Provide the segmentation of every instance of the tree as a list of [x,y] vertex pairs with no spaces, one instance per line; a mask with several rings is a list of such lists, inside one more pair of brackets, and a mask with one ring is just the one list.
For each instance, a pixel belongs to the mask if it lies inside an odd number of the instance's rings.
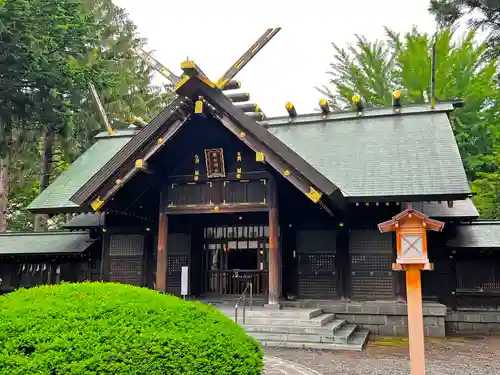
[[482,29],[488,32],[488,36],[486,43],[490,57],[500,57],[500,0],[430,0],[429,11],[434,14],[439,25],[446,27],[451,26],[461,19],[469,16],[468,24],[476,29]]
[[[493,156],[497,144],[500,107],[500,91],[494,80],[496,73],[496,61],[483,59],[487,47],[486,43],[475,43],[475,31],[470,31],[458,42],[453,42],[453,32],[449,29],[442,29],[433,36],[419,32],[415,27],[412,31],[402,36],[386,28],[387,39],[383,41],[378,40],[373,42],[362,36],[357,36],[356,43],[345,48],[333,44],[335,54],[334,61],[331,65],[329,85],[319,89],[323,93],[328,96],[334,108],[345,109],[351,106],[350,102],[353,95],[359,93],[367,107],[389,106],[392,100],[391,94],[394,89],[401,89],[404,103],[422,103],[430,96],[431,58],[432,46],[435,42],[436,58],[436,100],[443,100],[460,98],[465,101],[465,106],[454,111],[453,122],[454,131],[468,177],[472,182],[486,178],[485,172],[491,181],[490,173],[499,174],[499,165]],[[488,216],[496,214],[490,209],[481,213]],[[475,200],[481,208],[482,192]],[[486,186],[478,181],[472,187]]]
[[[98,42],[98,35],[93,18],[82,10],[81,1],[67,0],[6,0],[0,13],[0,20],[4,28],[0,41],[3,53],[2,72],[3,84],[0,93],[0,100],[5,103],[5,109],[11,109],[10,113],[4,110],[2,123],[12,125],[5,127],[1,157],[5,171],[9,170],[8,160],[12,160],[12,156],[8,154],[11,145],[17,141],[12,137],[17,134],[22,138],[28,133],[32,148],[37,148],[38,144],[35,139],[42,137],[45,157],[42,161],[43,175],[49,175],[51,152],[55,137],[63,133],[78,108],[78,92],[84,88],[87,80],[96,77],[102,78],[105,71],[103,61],[95,51],[95,46]],[[3,210],[0,221],[2,225],[0,230],[5,230],[5,210]],[[6,207],[7,194],[2,194],[0,207]],[[5,177],[2,184],[4,192],[8,190]],[[47,178],[42,180],[41,186],[46,185]]]
[[[170,91],[150,85],[151,71],[141,60],[130,52],[130,47],[143,45],[145,41],[137,37],[136,28],[123,9],[117,7],[109,0],[88,0],[70,1],[78,6],[78,17],[85,20],[88,34],[75,35],[71,38],[64,38],[65,29],[55,36],[50,21],[62,17],[60,9],[43,5],[47,0],[27,0],[31,7],[29,14],[23,14],[19,18],[28,18],[33,14],[42,14],[43,22],[39,24],[40,32],[31,38],[45,35],[45,40],[52,44],[55,56],[45,56],[43,48],[38,51],[38,60],[49,61],[53,69],[46,65],[26,68],[24,72],[38,70],[39,74],[32,81],[44,88],[51,86],[51,91],[41,91],[33,96],[33,108],[30,116],[23,125],[20,138],[17,142],[16,154],[9,157],[20,167],[10,170],[10,199],[8,216],[13,230],[33,228],[30,214],[24,209],[33,198],[44,190],[55,177],[92,144],[94,135],[102,129],[101,122],[87,89],[88,82],[92,81],[98,89],[107,113],[115,127],[129,126],[124,119],[132,114],[148,119],[156,115],[170,97]],[[33,227],[38,230],[47,229],[46,217],[38,214]],[[15,2],[10,0],[10,14],[5,15],[7,23],[12,19]],[[57,0],[62,4],[71,0]],[[83,42],[86,50],[79,49]],[[37,52],[27,49],[33,56]]]

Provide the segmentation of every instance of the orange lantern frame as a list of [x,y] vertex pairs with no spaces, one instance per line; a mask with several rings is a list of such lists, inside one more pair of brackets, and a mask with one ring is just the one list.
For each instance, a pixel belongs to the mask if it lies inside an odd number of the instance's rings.
[[433,270],[433,265],[429,262],[427,246],[427,230],[440,231],[444,228],[444,223],[430,218],[426,215],[413,209],[409,204],[408,208],[389,220],[378,225],[381,233],[396,232],[397,244],[397,258],[392,270],[401,271],[406,271],[406,279],[408,314],[409,346],[410,352],[411,375],[425,375],[425,359],[423,313],[422,304],[421,270]]

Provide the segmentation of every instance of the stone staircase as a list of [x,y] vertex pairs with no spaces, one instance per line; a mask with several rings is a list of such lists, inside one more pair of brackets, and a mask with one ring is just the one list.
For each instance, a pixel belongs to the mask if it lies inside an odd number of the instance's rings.
[[[369,330],[347,323],[345,319],[336,319],[335,314],[326,313],[321,309],[288,308],[276,309],[259,306],[254,306],[251,311],[247,306],[245,314],[245,324],[243,324],[243,312],[241,306],[238,311],[238,322],[251,336],[260,341],[263,346],[272,347],[299,348],[330,350],[344,350],[361,351],[368,338]],[[224,304],[219,304],[214,306],[234,320],[234,305]]]

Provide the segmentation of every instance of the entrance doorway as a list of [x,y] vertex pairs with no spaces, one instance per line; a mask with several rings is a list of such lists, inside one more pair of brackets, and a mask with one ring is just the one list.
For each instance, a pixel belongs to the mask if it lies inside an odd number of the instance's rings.
[[252,282],[253,294],[267,295],[268,271],[268,259],[269,247],[268,240],[270,227],[262,225],[240,225],[236,226],[219,226],[204,228],[203,262],[202,266],[203,278],[202,293],[227,294],[242,294],[248,282]]

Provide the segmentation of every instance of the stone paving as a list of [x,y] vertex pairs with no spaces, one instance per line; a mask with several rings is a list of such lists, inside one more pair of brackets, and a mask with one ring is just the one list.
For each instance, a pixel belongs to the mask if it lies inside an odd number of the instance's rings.
[[[373,336],[363,352],[306,350],[300,349],[264,348],[264,358],[273,359],[272,363],[278,364],[274,368],[269,366],[270,370],[284,369],[280,371],[264,373],[274,375],[281,374],[362,375],[410,375],[410,365],[407,339],[401,338],[382,338]],[[445,339],[426,339],[426,374],[431,375],[500,375],[500,336],[483,337],[475,336],[465,338],[456,336]],[[287,367],[296,370],[296,366],[305,366],[301,369],[310,368],[309,372],[285,372]],[[279,364],[273,358],[283,359],[283,365]]]
[[282,359],[275,357],[270,356],[264,358],[264,370],[263,375],[321,375],[321,374],[313,370],[293,362]]

